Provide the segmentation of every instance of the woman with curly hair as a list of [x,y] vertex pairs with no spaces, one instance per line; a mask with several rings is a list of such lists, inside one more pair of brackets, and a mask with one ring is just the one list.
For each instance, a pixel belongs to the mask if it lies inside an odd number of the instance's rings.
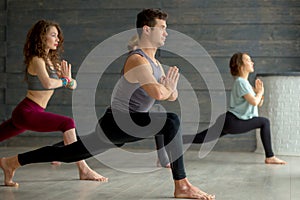
[[[63,134],[64,144],[70,144],[76,141],[75,124],[73,119],[68,117],[48,112],[45,111],[48,103],[54,93],[54,89],[64,87],[74,90],[77,85],[76,80],[71,77],[71,64],[64,60],[60,60],[60,55],[63,50],[63,45],[64,39],[61,28],[56,22],[44,20],[38,20],[28,32],[23,51],[24,57],[25,57],[24,62],[26,66],[25,73],[25,79],[28,85],[28,88],[26,96],[16,107],[13,111],[11,118],[7,120],[0,125],[0,142],[20,134],[28,130],[40,132],[46,132],[61,131]],[[79,174],[81,180],[86,180],[107,181],[107,178],[100,175],[91,169],[84,160],[76,162],[80,173]],[[17,186],[18,184],[8,179],[5,179],[5,185],[10,186]],[[3,166],[2,159],[0,165],[2,168]]]

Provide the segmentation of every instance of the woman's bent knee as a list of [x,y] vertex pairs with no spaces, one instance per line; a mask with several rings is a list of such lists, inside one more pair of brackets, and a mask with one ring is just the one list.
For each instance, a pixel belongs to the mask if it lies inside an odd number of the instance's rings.
[[261,118],[264,126],[270,126],[270,120],[267,118],[261,117],[263,118]]
[[74,119],[67,117],[66,117],[64,121],[61,126],[62,126],[61,130],[63,131],[61,132],[65,132],[72,129],[75,129],[76,127]]

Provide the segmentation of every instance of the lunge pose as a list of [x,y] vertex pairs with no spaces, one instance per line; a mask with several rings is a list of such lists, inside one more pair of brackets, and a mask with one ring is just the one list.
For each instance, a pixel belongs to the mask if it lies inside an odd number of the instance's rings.
[[[154,113],[148,112],[156,100],[166,100],[173,101],[177,99],[177,85],[179,77],[178,67],[170,67],[166,75],[161,65],[155,57],[157,49],[164,44],[167,36],[166,25],[167,14],[161,10],[153,9],[145,9],[137,15],[136,26],[138,30],[139,38],[139,48],[131,52],[128,57],[123,68],[121,77],[112,96],[112,103],[100,120],[94,132],[83,138],[84,141],[79,141],[62,147],[52,146],[45,147],[29,152],[6,158],[1,158],[2,168],[6,176],[6,182],[12,182],[13,175],[16,169],[21,166],[32,163],[56,161],[71,162],[90,157],[94,155],[116,146],[122,146],[124,143],[137,141],[155,135],[163,135],[167,154],[171,164],[171,169],[175,186],[174,195],[177,198],[190,198],[206,200],[214,199],[214,195],[210,195],[202,191],[190,183],[186,176],[183,158],[182,138],[180,130],[180,120],[176,114],[172,113]],[[86,148],[84,144],[90,144]]]
[[[65,87],[69,89],[75,89],[77,84],[75,79],[72,78],[71,73],[71,66],[66,60],[60,61],[60,54],[63,49],[63,40],[64,40],[61,28],[57,23],[45,20],[40,20],[34,24],[27,34],[27,36],[23,51],[24,55],[24,61],[26,66],[25,73],[25,79],[28,84],[28,88],[26,96],[17,106],[12,113],[12,117],[0,125],[0,142],[20,134],[28,130],[40,132],[47,132],[60,131],[63,133],[64,143],[69,144],[76,141],[75,128],[75,124],[73,119],[68,117],[44,111],[56,88]],[[79,171],[80,179],[85,180],[91,180],[106,181],[106,178],[91,170],[84,160],[77,162]],[[5,185],[12,186],[16,186],[16,183],[9,181],[5,181]]]
[[[218,118],[213,126],[195,135],[183,135],[183,142],[187,143],[191,142],[201,144],[199,143],[209,142],[218,139],[218,138],[228,134],[239,134],[247,132],[251,130],[259,128],[261,139],[265,152],[265,164],[286,164],[286,162],[274,156],[272,148],[271,140],[270,123],[268,119],[263,117],[258,116],[258,106],[262,106],[264,98],[263,99],[264,89],[263,83],[259,78],[255,82],[255,87],[253,88],[248,81],[248,77],[250,73],[254,72],[254,63],[251,58],[247,53],[242,53],[238,52],[231,57],[229,65],[231,73],[235,80],[232,89],[231,93],[229,110]],[[221,135],[219,131],[221,126],[223,126]]]

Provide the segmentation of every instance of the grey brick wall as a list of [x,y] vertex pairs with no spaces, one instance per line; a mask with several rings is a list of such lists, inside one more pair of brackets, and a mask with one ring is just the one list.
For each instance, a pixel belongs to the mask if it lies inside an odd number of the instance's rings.
[[[78,0],[69,1],[15,0],[0,0],[0,120],[4,120],[10,117],[12,110],[24,96],[26,92],[26,86],[22,81],[23,77],[22,50],[26,34],[31,25],[41,18],[54,20],[60,23],[65,35],[65,49],[64,58],[72,62],[74,77],[81,64],[90,51],[104,40],[122,31],[134,28],[136,14],[143,8],[150,7],[162,8],[169,13],[168,28],[178,31],[192,38],[204,47],[216,64],[224,82],[227,94],[230,93],[232,80],[229,74],[228,63],[230,56],[237,51],[246,51],[254,58],[256,73],[274,72],[299,71],[300,51],[299,43],[300,29],[300,2],[296,0],[274,0],[264,1],[256,0],[252,1],[240,0],[115,0],[103,0],[99,1],[93,0],[84,1]],[[198,97],[201,114],[199,131],[206,128],[210,121],[211,102],[208,90],[200,75],[196,74],[185,60],[176,56],[159,52],[158,57],[165,65],[176,65],[181,68],[181,72],[191,83]],[[95,103],[98,114],[101,115],[103,111],[110,101],[110,95],[124,59],[121,58],[112,63],[101,79],[101,87],[98,87]],[[253,151],[256,147],[255,131],[247,134],[222,138],[216,145],[215,150],[248,151]],[[59,139],[61,133],[41,133],[28,132],[2,143],[0,145],[33,145],[48,144]],[[51,100],[47,109],[49,111],[66,115],[72,116],[72,92],[60,88]],[[178,112],[178,106],[175,102],[167,107]],[[154,145],[150,141],[148,145]],[[250,77],[251,81],[255,74]]]

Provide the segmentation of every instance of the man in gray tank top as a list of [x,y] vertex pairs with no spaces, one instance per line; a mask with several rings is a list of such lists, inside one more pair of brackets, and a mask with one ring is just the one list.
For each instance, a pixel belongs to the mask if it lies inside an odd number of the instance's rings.
[[158,48],[164,45],[167,36],[166,25],[167,14],[161,10],[155,9],[145,9],[137,15],[136,28],[138,29],[139,41],[137,49],[130,53],[124,65],[121,78],[118,82],[112,95],[112,102],[110,108],[108,108],[103,117],[98,121],[101,128],[98,132],[99,135],[103,131],[108,140],[119,147],[128,142],[134,142],[154,135],[163,137],[164,144],[171,166],[172,173],[175,186],[174,197],[181,198],[214,199],[214,195],[207,194],[191,184],[186,177],[183,159],[182,136],[180,130],[180,120],[175,113],[148,113],[156,100],[163,101],[175,101],[178,96],[177,85],[179,78],[178,68],[176,66],[170,67],[166,75],[158,60],[156,60],[155,55]]

